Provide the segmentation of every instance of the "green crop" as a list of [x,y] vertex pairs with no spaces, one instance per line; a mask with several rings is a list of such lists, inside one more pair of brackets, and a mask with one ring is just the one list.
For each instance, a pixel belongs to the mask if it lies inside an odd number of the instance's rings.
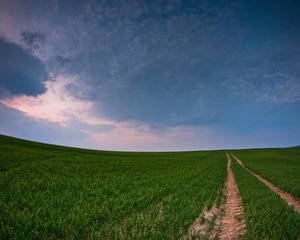
[[226,175],[226,167],[225,154],[221,152],[149,153],[136,153],[93,151],[47,145],[19,140],[2,136],[0,142],[0,164],[1,168],[0,177],[0,235],[2,239],[103,239],[178,239],[186,234],[189,227],[198,216],[205,204],[210,205],[220,196]]
[[257,173],[278,186],[284,190],[292,194],[300,200],[300,147],[293,147],[295,148],[275,149],[261,149],[245,150],[235,151],[236,156],[241,159],[248,168]]
[[296,214],[280,197],[243,168],[234,160],[232,165],[237,183],[244,207],[244,212],[247,228],[247,239],[270,239],[274,240],[285,239],[296,239],[300,237],[300,215]]
[[[190,227],[203,209],[211,207],[215,202],[218,207],[223,201],[223,191],[227,173],[227,160],[225,151],[209,151],[150,153],[99,151],[58,146],[27,141],[0,135],[0,239],[184,239]],[[243,203],[248,239],[296,239],[300,237],[300,215],[295,213],[282,199],[233,161],[232,166]],[[279,149],[241,150],[233,152],[243,160],[248,167],[288,191],[299,197],[300,175],[299,148]],[[209,229],[213,229],[214,223],[210,222]]]

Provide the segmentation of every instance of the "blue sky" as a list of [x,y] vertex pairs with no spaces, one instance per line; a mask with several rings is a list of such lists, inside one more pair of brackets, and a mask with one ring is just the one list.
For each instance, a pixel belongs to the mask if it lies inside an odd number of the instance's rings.
[[288,146],[300,144],[300,1],[98,1],[34,1],[0,0],[0,133],[45,142],[90,148],[120,150],[149,151]]

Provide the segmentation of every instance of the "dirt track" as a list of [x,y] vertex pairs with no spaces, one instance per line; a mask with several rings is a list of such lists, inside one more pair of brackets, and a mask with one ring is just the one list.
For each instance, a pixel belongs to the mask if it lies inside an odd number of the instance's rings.
[[[216,238],[224,240],[234,240],[238,239],[246,233],[246,226],[245,221],[243,215],[243,207],[242,203],[231,167],[231,160],[230,156],[226,152],[228,161],[227,168],[227,177],[224,189],[225,203],[218,207],[214,203],[210,210],[205,207],[199,216],[190,227],[188,234],[184,239],[191,239],[194,235],[201,239],[214,239]],[[209,229],[211,224],[213,224],[213,229]]]
[[221,233],[219,234],[220,239],[237,239],[246,233],[246,226],[245,221],[243,217],[243,207],[241,199],[239,193],[231,167],[231,159],[227,152],[228,163],[227,167],[227,171],[226,192],[225,191],[226,197],[226,201],[224,207],[225,213],[220,222]]
[[300,214],[300,201],[295,198],[290,194],[284,191],[270,182],[259,175],[255,173],[250,170],[245,166],[244,166],[243,162],[234,155],[231,152],[232,157],[244,168],[253,175],[259,180],[267,186],[273,191],[280,196],[283,200],[287,202],[289,206],[293,207],[293,208],[296,212]]

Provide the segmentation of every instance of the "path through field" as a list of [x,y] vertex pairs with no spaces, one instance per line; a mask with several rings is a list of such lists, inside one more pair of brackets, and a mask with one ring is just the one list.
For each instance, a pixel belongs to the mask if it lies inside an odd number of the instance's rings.
[[234,155],[231,152],[232,157],[245,169],[253,175],[259,180],[267,186],[273,191],[280,196],[283,200],[287,202],[289,206],[293,207],[293,208],[296,212],[300,214],[300,201],[295,198],[290,194],[284,191],[259,175],[253,172],[244,165],[243,162]]
[[[224,189],[225,203],[221,204],[218,208],[214,203],[210,210],[205,207],[200,215],[194,222],[190,227],[189,232],[185,239],[191,239],[194,235],[201,239],[214,239],[218,236],[218,239],[227,240],[233,240],[238,239],[242,236],[246,234],[246,226],[243,214],[243,207],[242,203],[232,169],[231,168],[231,160],[230,156],[226,152],[228,161],[227,166],[227,177]],[[211,229],[212,224],[214,227]]]
[[227,152],[227,159],[228,157],[227,173],[226,190],[225,194],[226,200],[224,207],[225,213],[221,220],[220,225],[221,231],[220,235],[220,239],[238,239],[246,233],[246,226],[245,221],[243,215],[243,207],[241,199],[239,195],[237,184],[236,184],[233,172],[231,168],[231,159]]

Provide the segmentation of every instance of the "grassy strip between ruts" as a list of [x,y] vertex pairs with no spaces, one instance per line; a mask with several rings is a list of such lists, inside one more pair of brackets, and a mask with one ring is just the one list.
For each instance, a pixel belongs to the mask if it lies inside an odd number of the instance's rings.
[[247,228],[247,239],[270,239],[274,240],[279,239],[300,239],[300,215],[296,214],[279,196],[274,193],[266,186],[244,169],[235,161],[233,161],[232,168],[233,168],[239,190],[244,206],[244,211]]

